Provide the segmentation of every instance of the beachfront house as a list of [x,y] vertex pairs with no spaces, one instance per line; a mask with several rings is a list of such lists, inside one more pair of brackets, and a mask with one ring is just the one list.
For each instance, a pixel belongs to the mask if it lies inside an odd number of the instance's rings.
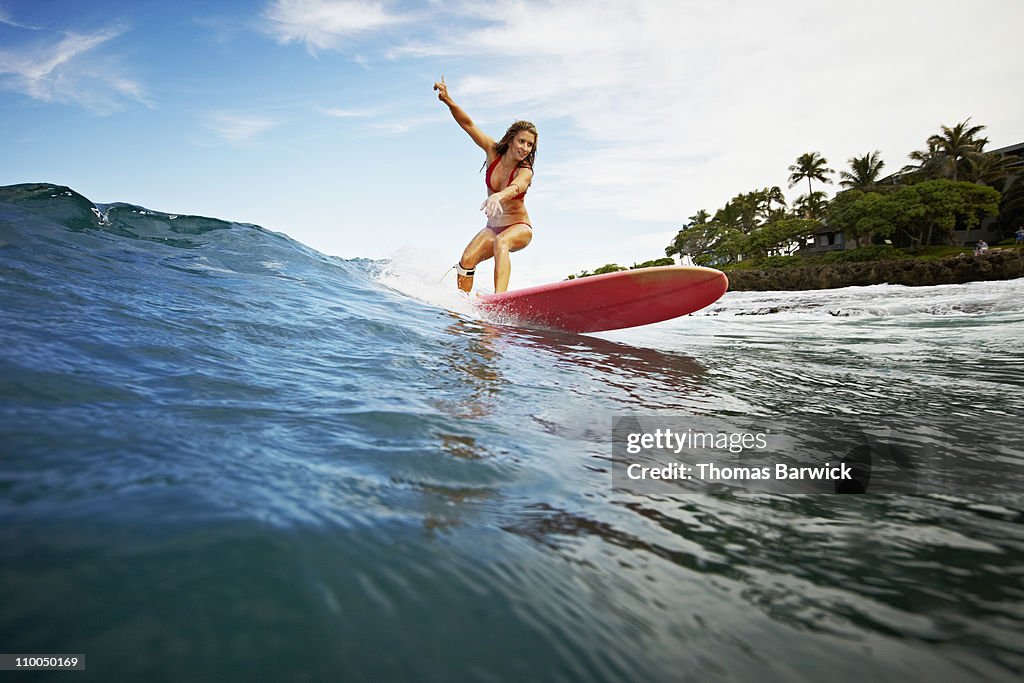
[[[856,242],[846,240],[842,231],[833,229],[824,224],[807,237],[797,253],[804,255],[817,254],[856,248]],[[994,243],[998,238],[998,217],[989,217],[984,219],[979,227],[970,231],[958,230],[954,232],[953,239],[956,244],[972,244],[980,239]],[[1016,156],[1024,160],[1024,142],[991,151],[1004,156],[1011,155]],[[900,171],[878,181],[879,185],[896,185],[905,171]],[[1009,177],[1003,190],[1004,192],[1018,182],[1024,182],[1024,174]]]
[[843,231],[832,228],[825,224],[820,227],[807,237],[804,243],[798,250],[798,254],[818,254],[833,251],[838,251],[854,247],[853,243],[848,247],[844,236]]

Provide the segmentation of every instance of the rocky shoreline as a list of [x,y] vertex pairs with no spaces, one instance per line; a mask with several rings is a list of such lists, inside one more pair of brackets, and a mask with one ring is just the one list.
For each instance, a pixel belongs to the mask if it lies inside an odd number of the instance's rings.
[[993,250],[984,255],[975,256],[963,254],[935,261],[911,259],[795,266],[763,270],[736,270],[727,272],[731,291],[783,291],[824,289],[881,284],[895,284],[911,286],[925,286],[945,284],[960,284],[972,281],[1003,280],[1024,277],[1024,250]]

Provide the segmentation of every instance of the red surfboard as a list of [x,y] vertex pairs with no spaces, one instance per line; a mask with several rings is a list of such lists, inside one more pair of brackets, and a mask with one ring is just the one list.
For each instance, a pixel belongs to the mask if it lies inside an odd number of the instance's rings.
[[477,307],[500,322],[518,323],[579,333],[604,331],[643,325],[666,320],[691,313],[707,306],[719,299],[728,289],[727,275],[717,270],[701,267],[660,266],[596,275],[496,294],[481,295],[476,302]]

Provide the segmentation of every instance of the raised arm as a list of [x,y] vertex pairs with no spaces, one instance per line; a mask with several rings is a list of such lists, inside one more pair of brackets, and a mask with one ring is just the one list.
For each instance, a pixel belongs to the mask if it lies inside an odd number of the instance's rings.
[[438,91],[438,99],[447,105],[455,120],[467,133],[478,146],[483,149],[489,158],[494,153],[495,141],[478,127],[464,110],[453,101],[448,93],[443,75],[441,81],[434,84],[433,89]]

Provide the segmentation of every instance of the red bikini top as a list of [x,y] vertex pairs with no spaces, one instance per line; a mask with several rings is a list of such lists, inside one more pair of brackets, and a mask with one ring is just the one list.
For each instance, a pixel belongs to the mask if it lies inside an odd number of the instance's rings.
[[[485,181],[489,193],[499,192],[500,190],[494,190],[491,181],[491,176],[493,171],[501,159],[499,155],[490,165],[487,170]],[[520,167],[515,167],[510,174],[507,182],[506,187],[513,182],[515,176]],[[512,199],[514,200],[521,200],[525,198],[526,190],[521,193]]]

